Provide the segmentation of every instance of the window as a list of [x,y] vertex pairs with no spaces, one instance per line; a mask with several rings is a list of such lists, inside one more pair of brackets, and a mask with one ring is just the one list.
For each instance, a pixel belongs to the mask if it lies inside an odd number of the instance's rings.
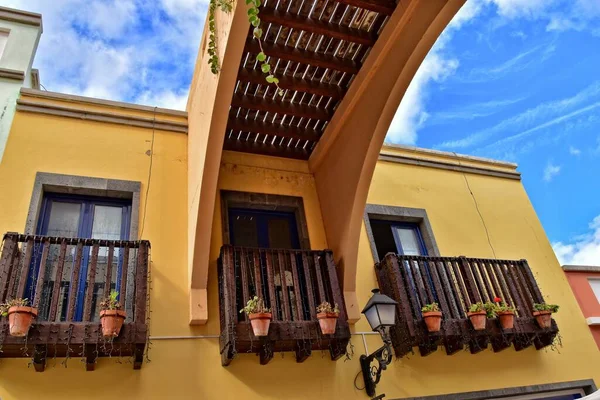
[[0,28],[0,59],[1,59],[5,49],[8,39],[10,31],[9,30]]
[[[116,240],[128,240],[129,236],[131,205],[131,200],[86,196],[46,193],[44,196],[36,233],[40,235],[73,238],[86,238]],[[106,265],[108,257],[108,248],[103,247],[98,254],[97,268],[97,277],[93,289],[92,310],[96,310],[99,305],[99,297],[107,295],[110,288],[104,288],[105,284],[100,277],[104,277],[103,269]],[[81,320],[83,316],[84,295],[86,291],[88,268],[92,248],[84,247],[79,283],[79,288],[76,305],[75,320]],[[63,276],[61,284],[62,316],[66,315],[67,297],[70,280],[70,276]],[[27,286],[29,298],[33,298],[33,277],[37,275],[40,260],[33,260]],[[44,285],[42,299],[50,299],[54,282],[47,280]],[[40,316],[42,320],[47,318],[49,304],[46,302],[40,305]],[[120,249],[116,249],[113,255],[114,271],[119,264]],[[70,247],[70,260],[75,258],[75,247]],[[56,246],[54,250],[59,251]]]
[[371,220],[371,227],[377,252],[382,257],[389,252],[406,255],[411,255],[426,256],[427,252],[418,224],[414,223],[398,223],[390,221],[378,220]]
[[600,279],[589,279],[589,282],[592,289],[599,303],[600,303]]
[[298,233],[295,215],[291,212],[280,212],[245,209],[230,208],[228,211],[229,215],[230,225],[231,244],[236,246],[291,249],[300,249],[299,243]]

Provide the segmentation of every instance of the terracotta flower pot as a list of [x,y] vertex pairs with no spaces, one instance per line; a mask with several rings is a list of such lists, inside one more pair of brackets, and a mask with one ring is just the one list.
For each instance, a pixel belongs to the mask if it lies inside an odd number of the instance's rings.
[[332,313],[323,312],[317,314],[317,316],[320,326],[322,333],[326,335],[330,335],[335,333],[338,318],[338,314]]
[[104,310],[100,312],[100,319],[102,327],[102,332],[104,337],[109,338],[113,338],[118,336],[123,325],[124,321],[126,317],[126,312],[121,310]]
[[252,313],[248,315],[253,329],[254,335],[258,337],[263,336],[267,336],[269,329],[271,321],[272,315],[271,313]]
[[424,313],[423,314],[423,318],[427,326],[428,332],[439,332],[441,328],[442,314],[442,312],[426,312]]
[[533,312],[533,314],[534,318],[535,317],[538,324],[541,328],[550,328],[551,326],[551,322],[552,318],[551,316],[552,312],[550,311],[537,311]]
[[14,306],[8,309],[9,327],[10,335],[16,337],[26,337],[34,319],[38,316],[38,312],[37,308],[30,307],[26,306]]
[[503,312],[497,312],[498,318],[500,322],[502,329],[513,329],[514,327],[514,312],[509,311],[505,311]]
[[468,316],[475,330],[485,330],[487,317],[486,311],[480,311],[478,312],[468,312]]

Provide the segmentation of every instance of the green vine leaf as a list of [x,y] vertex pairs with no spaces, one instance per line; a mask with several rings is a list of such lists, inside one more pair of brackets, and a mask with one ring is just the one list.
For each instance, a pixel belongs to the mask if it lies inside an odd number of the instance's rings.
[[261,51],[257,56],[257,60],[260,62],[264,62],[266,60],[266,56],[264,52]]
[[263,73],[268,73],[271,69],[270,65],[267,63],[261,65],[261,69]]

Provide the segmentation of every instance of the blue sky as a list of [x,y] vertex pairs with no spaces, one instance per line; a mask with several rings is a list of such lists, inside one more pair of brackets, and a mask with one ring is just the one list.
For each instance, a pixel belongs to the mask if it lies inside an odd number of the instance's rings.
[[[565,263],[600,264],[600,72],[600,0],[469,0],[431,50],[407,91],[388,134],[387,141],[512,161],[519,164],[525,186],[560,260]],[[207,8],[206,0],[1,0],[0,4],[43,13],[44,29],[34,66],[40,69],[42,84],[49,90],[175,108],[184,109]]]

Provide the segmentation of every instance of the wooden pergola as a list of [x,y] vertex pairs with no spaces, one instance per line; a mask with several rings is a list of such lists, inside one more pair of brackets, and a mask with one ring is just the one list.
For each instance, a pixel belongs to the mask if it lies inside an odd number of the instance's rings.
[[298,159],[308,159],[371,49],[396,6],[395,2],[386,0],[268,0],[259,8],[263,32],[263,48],[274,75],[279,79],[279,85],[284,91],[283,96],[277,94],[275,85],[267,83],[256,58],[260,50],[259,42],[252,36],[252,26],[248,33],[229,112],[224,149]]

